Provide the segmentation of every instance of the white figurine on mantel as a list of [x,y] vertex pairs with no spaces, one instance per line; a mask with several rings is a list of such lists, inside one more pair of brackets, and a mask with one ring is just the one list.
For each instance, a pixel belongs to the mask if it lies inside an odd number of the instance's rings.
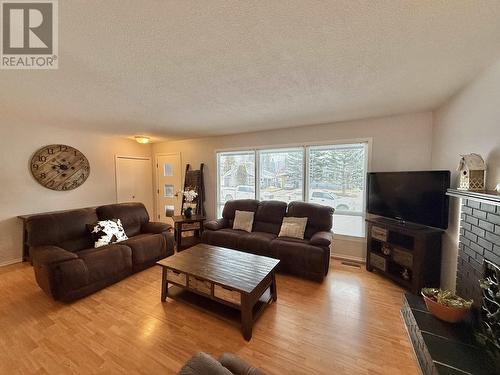
[[478,154],[472,153],[467,155],[461,155],[460,163],[457,170],[459,171],[459,185],[458,189],[462,190],[466,190],[477,191],[485,190],[486,182],[486,164],[483,158]]

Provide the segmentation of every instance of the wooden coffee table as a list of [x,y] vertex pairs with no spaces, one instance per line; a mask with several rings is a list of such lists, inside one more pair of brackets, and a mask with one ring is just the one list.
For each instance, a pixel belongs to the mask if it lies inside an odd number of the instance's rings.
[[199,244],[156,263],[162,267],[162,287],[161,300],[165,301],[167,297],[174,297],[169,294],[168,283],[234,308],[241,312],[241,324],[243,336],[247,340],[251,340],[253,324],[269,303],[277,300],[277,290],[275,272],[279,260],[206,244]]

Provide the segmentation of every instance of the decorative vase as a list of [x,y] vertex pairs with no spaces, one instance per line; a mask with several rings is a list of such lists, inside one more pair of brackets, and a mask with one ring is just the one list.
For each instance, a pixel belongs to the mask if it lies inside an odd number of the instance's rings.
[[184,209],[184,216],[189,219],[190,218],[192,217],[192,208],[190,207],[188,207]]

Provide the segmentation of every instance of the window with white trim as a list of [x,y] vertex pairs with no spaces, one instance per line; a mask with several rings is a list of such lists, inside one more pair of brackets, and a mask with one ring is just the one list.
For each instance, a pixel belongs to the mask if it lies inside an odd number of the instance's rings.
[[302,201],[304,196],[304,148],[262,150],[258,151],[259,157],[259,177],[260,181],[259,188],[259,200],[278,200],[288,203],[292,201]]
[[255,151],[249,151],[217,153],[218,189],[217,206],[219,218],[221,215],[225,202],[235,199],[255,199],[256,195],[255,190]]
[[257,198],[261,200],[302,201],[327,205],[335,208],[333,231],[338,234],[356,237],[364,237],[365,233],[364,217],[365,213],[365,192],[368,151],[368,142],[359,143],[303,146],[284,148],[247,150],[235,152],[217,152],[218,187],[217,204],[219,218],[225,202],[232,199]]

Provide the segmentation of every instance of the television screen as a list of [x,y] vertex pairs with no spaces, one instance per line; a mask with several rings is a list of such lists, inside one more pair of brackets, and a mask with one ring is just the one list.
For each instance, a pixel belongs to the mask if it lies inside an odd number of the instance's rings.
[[450,185],[450,171],[420,171],[418,172],[381,172],[368,174],[367,203],[367,212],[372,214],[444,229],[448,228],[448,199],[446,192]]

